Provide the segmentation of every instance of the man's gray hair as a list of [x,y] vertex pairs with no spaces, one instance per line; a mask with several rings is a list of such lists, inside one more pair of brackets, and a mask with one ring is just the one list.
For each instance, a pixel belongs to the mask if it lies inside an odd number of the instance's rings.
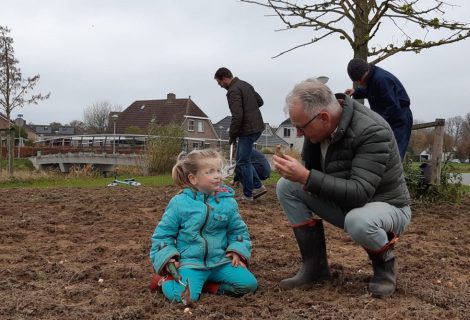
[[312,115],[323,109],[334,110],[338,108],[338,103],[336,97],[326,85],[314,78],[309,78],[296,85],[286,98],[286,104],[284,110],[287,115],[294,101],[300,101],[303,105],[305,111]]

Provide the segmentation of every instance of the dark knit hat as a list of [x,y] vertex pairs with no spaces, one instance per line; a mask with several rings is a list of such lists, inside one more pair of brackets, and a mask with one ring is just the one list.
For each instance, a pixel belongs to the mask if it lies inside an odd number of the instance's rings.
[[358,58],[354,58],[348,63],[347,70],[349,76],[352,81],[359,81],[369,69],[369,64],[365,61],[362,59]]

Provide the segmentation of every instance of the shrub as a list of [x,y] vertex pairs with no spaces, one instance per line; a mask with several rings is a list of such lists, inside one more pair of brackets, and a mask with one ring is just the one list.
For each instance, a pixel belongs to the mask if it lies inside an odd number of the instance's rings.
[[67,179],[76,178],[86,177],[95,178],[100,176],[100,172],[96,170],[95,171],[93,167],[90,163],[85,165],[74,165],[69,169],[69,173],[65,176]]
[[274,154],[274,149],[271,147],[263,147],[261,150],[262,153],[265,154]]
[[149,129],[149,135],[151,136],[147,141],[146,152],[145,150],[144,159],[146,168],[149,174],[156,174],[169,173],[176,161],[177,154],[181,153],[184,135],[184,130],[178,124],[170,124],[164,126],[152,125]]
[[440,181],[440,185],[429,184],[425,182],[423,174],[418,166],[412,163],[404,163],[404,171],[408,188],[412,199],[416,201],[429,202],[443,202],[460,203],[463,194],[462,179],[462,175],[451,171],[452,169],[446,161],[442,167]]

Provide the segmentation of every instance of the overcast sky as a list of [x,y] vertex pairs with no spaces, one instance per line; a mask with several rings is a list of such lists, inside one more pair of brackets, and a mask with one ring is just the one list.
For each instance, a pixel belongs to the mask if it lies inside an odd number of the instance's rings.
[[[282,51],[315,37],[310,29],[274,32],[283,27],[278,18],[266,16],[273,13],[268,9],[231,0],[96,0],[1,0],[0,24],[11,29],[16,57],[25,76],[40,74],[41,79],[36,91],[44,93],[51,92],[51,98],[36,105],[13,110],[12,117],[22,114],[28,123],[45,124],[52,122],[68,123],[73,120],[83,120],[83,110],[92,103],[104,100],[127,107],[135,100],[164,99],[169,92],[175,93],[178,98],[190,97],[215,123],[229,114],[224,90],[217,86],[213,76],[218,67],[227,66],[238,77],[251,83],[266,101],[261,111],[266,122],[277,125],[285,119],[283,108],[286,95],[295,84],[308,77],[324,75],[330,78],[328,84],[334,92],[342,92],[351,85],[345,68],[352,55],[352,51],[346,42],[340,40],[338,36],[292,52],[275,59],[270,58]],[[424,121],[464,115],[470,111],[470,40],[425,50],[420,53],[400,53],[378,64],[395,74],[402,82],[410,95],[414,118]],[[461,21],[470,22],[470,3],[466,0],[451,0],[462,6],[448,10],[448,16]],[[396,39],[395,31],[382,27],[384,35]]]

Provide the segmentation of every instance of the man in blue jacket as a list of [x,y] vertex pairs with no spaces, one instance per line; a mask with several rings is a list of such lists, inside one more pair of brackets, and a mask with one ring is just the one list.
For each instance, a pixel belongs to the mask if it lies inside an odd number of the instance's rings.
[[356,99],[360,99],[367,98],[372,110],[378,113],[388,122],[392,129],[397,142],[401,158],[403,160],[409,143],[413,121],[413,117],[410,108],[410,99],[405,89],[399,79],[389,72],[377,66],[370,64],[363,60],[358,58],[354,58],[348,64],[347,69],[350,79],[360,85],[355,89],[346,89],[345,94],[352,96]]

